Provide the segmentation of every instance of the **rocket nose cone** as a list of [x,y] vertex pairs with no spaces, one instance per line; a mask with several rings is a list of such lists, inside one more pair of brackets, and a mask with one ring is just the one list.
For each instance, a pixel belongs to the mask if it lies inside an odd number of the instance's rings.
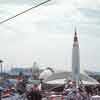
[[78,39],[76,29],[75,30],[74,41],[74,42],[78,41]]

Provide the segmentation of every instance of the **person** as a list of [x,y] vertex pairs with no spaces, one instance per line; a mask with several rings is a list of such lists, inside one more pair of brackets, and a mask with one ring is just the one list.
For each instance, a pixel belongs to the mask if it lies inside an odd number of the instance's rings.
[[26,92],[26,83],[22,80],[20,80],[17,84],[17,88],[16,86],[17,91],[20,95]]
[[32,87],[27,95],[27,99],[30,100],[42,100],[42,96],[40,91],[38,87],[38,85],[34,85],[33,88]]

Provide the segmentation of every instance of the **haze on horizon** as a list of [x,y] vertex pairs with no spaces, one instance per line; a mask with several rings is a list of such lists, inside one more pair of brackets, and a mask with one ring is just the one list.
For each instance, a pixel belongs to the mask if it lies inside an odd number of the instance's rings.
[[[9,65],[28,66],[32,66],[33,61],[37,61],[40,64],[48,65],[57,64],[67,65],[71,66],[71,57],[74,32],[74,28],[77,27],[77,31],[79,39],[80,50],[81,60],[81,68],[94,69],[98,70],[99,69],[100,61],[99,62],[100,56],[100,52],[99,54],[100,48],[99,46],[100,42],[100,1],[98,0],[50,0],[52,1],[35,9],[27,13],[15,18],[12,20],[0,25],[0,58],[4,60],[4,63]],[[44,0],[9,0],[0,0],[0,21],[1,21],[34,5]]]

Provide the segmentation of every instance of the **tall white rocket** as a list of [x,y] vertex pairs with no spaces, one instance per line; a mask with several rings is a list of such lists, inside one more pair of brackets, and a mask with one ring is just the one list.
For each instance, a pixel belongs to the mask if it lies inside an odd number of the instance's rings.
[[77,33],[75,28],[75,30],[74,41],[72,51],[72,79],[78,83],[79,83],[80,75],[80,60],[79,47]]

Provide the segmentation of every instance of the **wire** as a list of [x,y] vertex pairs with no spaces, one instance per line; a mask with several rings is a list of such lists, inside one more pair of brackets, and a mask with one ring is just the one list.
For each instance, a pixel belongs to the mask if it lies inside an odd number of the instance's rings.
[[30,8],[19,13],[15,15],[4,20],[0,22],[0,24],[2,24],[16,17],[25,13],[29,11],[42,5],[52,0],[48,0],[43,2],[39,4],[37,4],[37,5]]

